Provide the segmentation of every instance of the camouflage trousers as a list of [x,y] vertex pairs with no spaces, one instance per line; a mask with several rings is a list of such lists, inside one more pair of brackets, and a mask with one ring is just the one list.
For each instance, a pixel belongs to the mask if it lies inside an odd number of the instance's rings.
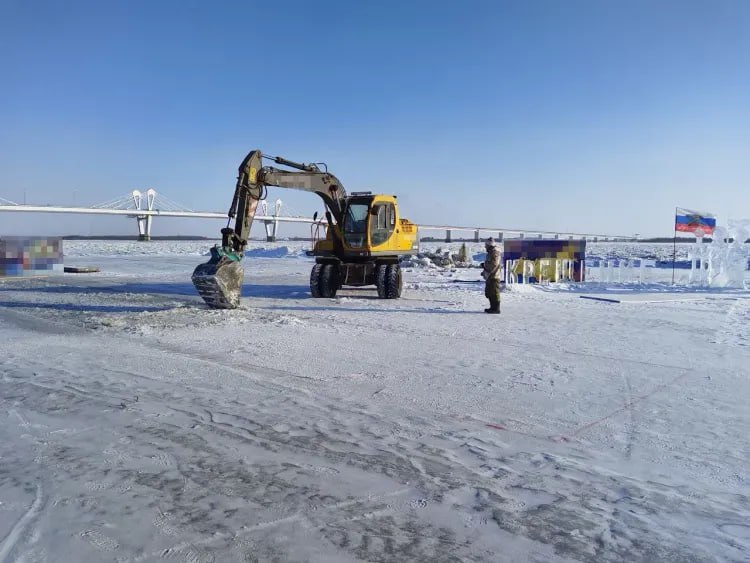
[[500,302],[500,279],[492,278],[485,281],[485,296],[490,302],[491,307],[499,306]]

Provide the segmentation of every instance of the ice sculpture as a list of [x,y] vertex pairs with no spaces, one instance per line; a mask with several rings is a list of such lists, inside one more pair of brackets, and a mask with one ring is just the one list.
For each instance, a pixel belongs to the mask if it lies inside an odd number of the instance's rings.
[[[744,242],[750,237],[750,220],[729,220],[727,227],[717,227],[713,234],[711,244],[696,243],[690,253],[693,267],[690,280],[713,287],[740,288],[745,288],[747,284],[745,278],[750,256],[750,246]],[[700,266],[696,269],[698,262]]]

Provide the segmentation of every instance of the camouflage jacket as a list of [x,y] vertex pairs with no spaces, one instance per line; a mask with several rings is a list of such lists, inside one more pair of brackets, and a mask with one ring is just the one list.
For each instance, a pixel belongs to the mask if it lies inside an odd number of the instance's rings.
[[487,248],[487,253],[484,265],[482,276],[485,280],[500,280],[500,273],[501,269],[500,258],[500,249],[496,246],[491,246]]

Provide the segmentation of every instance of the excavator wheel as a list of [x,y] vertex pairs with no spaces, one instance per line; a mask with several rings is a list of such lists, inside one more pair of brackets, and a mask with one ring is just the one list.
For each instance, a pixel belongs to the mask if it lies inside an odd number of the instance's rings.
[[322,297],[331,298],[335,297],[339,286],[338,267],[334,264],[324,264],[320,276],[320,292]]
[[316,263],[313,267],[311,271],[310,280],[311,297],[316,298],[322,297],[320,289],[320,285],[321,271],[324,265],[325,264],[318,264]]
[[311,272],[310,283],[311,295],[315,298],[334,298],[340,285],[339,280],[338,268],[336,264],[315,264]]
[[403,283],[401,270],[399,264],[388,264],[386,271],[384,289],[384,297],[387,299],[396,299],[401,297]]
[[386,264],[379,264],[376,266],[375,277],[375,284],[377,288],[378,298],[386,298],[386,277],[388,265]]

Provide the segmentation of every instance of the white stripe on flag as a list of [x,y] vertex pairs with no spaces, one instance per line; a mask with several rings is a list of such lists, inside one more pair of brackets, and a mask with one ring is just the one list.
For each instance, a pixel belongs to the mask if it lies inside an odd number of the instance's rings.
[[696,215],[703,217],[710,218],[716,218],[715,214],[710,213],[692,210],[677,207],[676,210],[676,215],[685,215],[689,216]]

